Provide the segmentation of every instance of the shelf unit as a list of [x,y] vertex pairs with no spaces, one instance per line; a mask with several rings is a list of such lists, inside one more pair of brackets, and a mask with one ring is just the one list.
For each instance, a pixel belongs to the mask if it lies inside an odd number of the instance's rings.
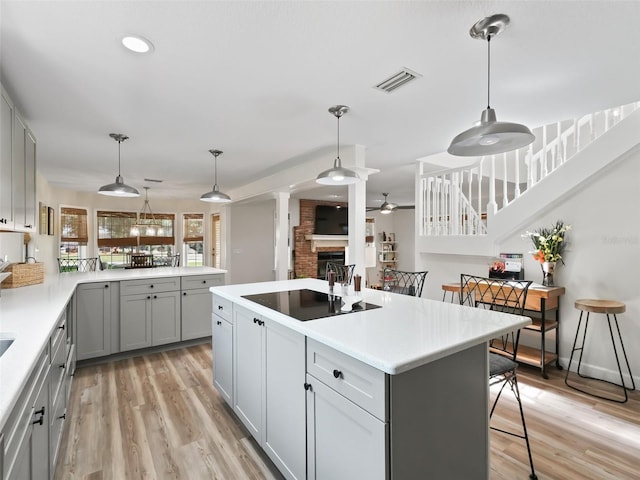
[[379,281],[382,286],[384,283],[383,272],[385,268],[390,268],[397,269],[397,242],[394,240],[390,240],[380,240],[379,243],[380,248],[378,254],[379,276]]

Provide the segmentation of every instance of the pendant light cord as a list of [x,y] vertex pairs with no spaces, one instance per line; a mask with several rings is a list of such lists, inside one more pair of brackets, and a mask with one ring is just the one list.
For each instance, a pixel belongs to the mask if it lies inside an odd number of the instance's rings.
[[339,125],[341,114],[337,116],[337,157],[336,159],[338,163],[338,166],[341,166],[341,160],[339,155],[340,139],[340,129]]
[[490,64],[491,66],[490,45],[491,35],[488,35],[487,38],[488,53],[487,58],[488,56],[487,81],[487,109],[490,109]]
[[120,148],[122,140],[120,139],[118,139],[118,161],[119,165],[118,172],[118,176],[121,176],[121,150]]

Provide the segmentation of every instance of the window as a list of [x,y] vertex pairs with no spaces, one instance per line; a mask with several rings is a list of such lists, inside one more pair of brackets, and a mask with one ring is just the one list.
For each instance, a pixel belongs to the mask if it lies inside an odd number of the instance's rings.
[[[140,235],[137,252],[155,256],[156,257],[165,257],[174,255],[174,247],[175,243],[174,230],[175,214],[153,214],[155,222],[161,224],[162,232],[162,236],[152,236]],[[154,220],[150,219],[141,218],[137,221],[141,224],[150,223]]]
[[212,229],[213,261],[213,266],[216,268],[221,268],[221,229],[220,214],[212,214]]
[[60,249],[59,254],[59,258],[86,258],[86,249],[88,241],[87,216],[87,210],[83,209],[66,207],[61,207]]
[[100,259],[103,264],[103,268],[123,268],[128,262],[129,255],[137,250],[138,242],[138,238],[131,235],[131,230],[136,221],[136,213],[129,212],[97,211],[98,246]]
[[204,214],[183,214],[183,250],[184,266],[204,266]]

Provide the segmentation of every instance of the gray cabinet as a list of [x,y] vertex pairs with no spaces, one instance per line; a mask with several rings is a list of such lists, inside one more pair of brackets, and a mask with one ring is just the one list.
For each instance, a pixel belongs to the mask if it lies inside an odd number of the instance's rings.
[[291,479],[305,478],[306,473],[305,450],[305,393],[303,388],[305,379],[305,337],[241,306],[233,305],[233,311],[234,411],[285,477]]
[[37,361],[13,409],[10,414],[1,434],[4,440],[3,476],[4,480],[43,480],[49,478],[49,421],[48,417],[49,407],[49,345],[47,345]]
[[209,288],[213,286],[223,285],[224,281],[224,275],[202,275],[182,277],[181,282],[181,288],[182,292],[181,301],[181,337],[182,341],[211,336],[212,334],[211,314],[212,308],[212,296]]
[[15,108],[13,103],[4,89],[2,89],[0,105],[0,228],[6,230],[35,231],[36,227],[36,142],[35,137]]
[[14,109],[13,104],[3,89],[0,98],[0,200],[0,228],[10,230],[14,228],[12,188],[12,177],[13,125]]
[[211,316],[212,320],[213,376],[213,382],[215,387],[230,407],[233,407],[233,340],[232,305],[229,301],[215,295],[213,295],[213,300],[214,312]]
[[75,320],[76,352],[78,360],[84,360],[108,355],[119,351],[119,339],[112,342],[113,333],[118,333],[118,318],[119,310],[117,305],[119,298],[117,294],[118,282],[97,282],[78,285],[76,292],[76,316]]
[[315,341],[309,339],[307,345],[307,442],[308,479],[312,480],[319,479],[348,478],[387,479],[388,475],[386,466],[387,460],[388,424],[386,420],[386,378],[384,373]]
[[169,277],[143,280],[120,281],[121,297],[120,295],[120,351],[126,351],[180,341],[180,301],[179,278]]

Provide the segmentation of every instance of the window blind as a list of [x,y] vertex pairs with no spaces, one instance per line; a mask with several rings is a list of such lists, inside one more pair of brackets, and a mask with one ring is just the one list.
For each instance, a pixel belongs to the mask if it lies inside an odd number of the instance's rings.
[[84,245],[88,244],[87,210],[77,208],[61,207],[61,233],[60,242],[76,242],[79,244]]
[[204,242],[204,214],[200,213],[198,214],[183,214],[183,243],[196,242]]

